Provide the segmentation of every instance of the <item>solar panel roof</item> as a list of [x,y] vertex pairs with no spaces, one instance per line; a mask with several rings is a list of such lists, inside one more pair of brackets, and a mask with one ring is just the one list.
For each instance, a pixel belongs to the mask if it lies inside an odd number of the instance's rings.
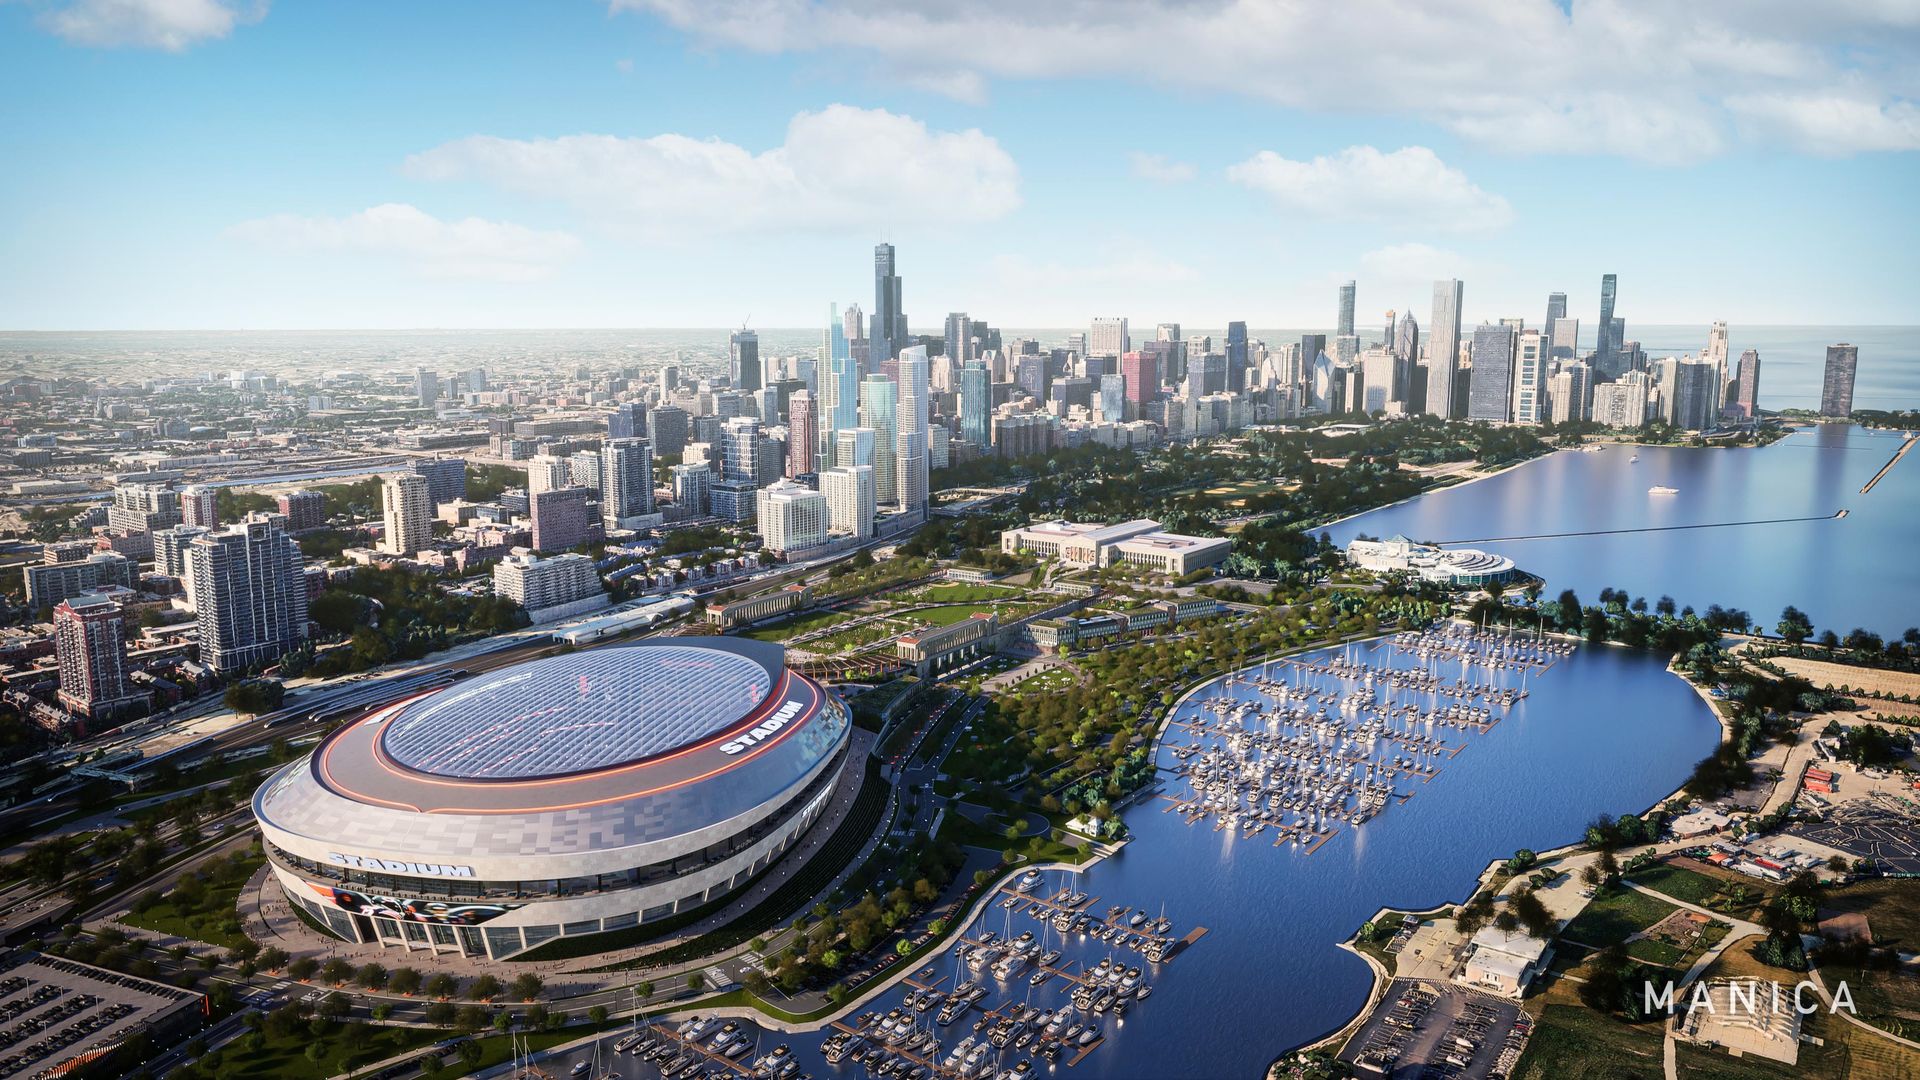
[[386,756],[399,765],[426,774],[467,779],[525,780],[586,772],[655,757],[723,731],[761,703],[772,689],[769,669],[748,656],[708,647],[655,646],[598,650],[544,659],[490,673],[401,709],[385,723],[378,739]]

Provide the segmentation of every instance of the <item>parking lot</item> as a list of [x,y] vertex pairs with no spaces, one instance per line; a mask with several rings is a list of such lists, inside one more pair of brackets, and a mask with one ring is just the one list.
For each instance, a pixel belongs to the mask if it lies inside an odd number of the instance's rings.
[[0,971],[0,1076],[35,1075],[96,1050],[111,1048],[140,1030],[178,1020],[190,1026],[198,1022],[202,996],[154,982],[54,957],[38,956]]
[[1920,874],[1920,818],[1894,797],[1880,796],[1845,800],[1822,811],[1821,820],[1794,824],[1786,829],[1786,833],[1843,853],[1853,858],[1870,858],[1884,874]]
[[1339,1056],[1354,1066],[1358,1075],[1403,1080],[1503,1080],[1516,1064],[1531,1030],[1531,1021],[1516,1004],[1456,986],[1397,978],[1363,1026],[1347,1042]]

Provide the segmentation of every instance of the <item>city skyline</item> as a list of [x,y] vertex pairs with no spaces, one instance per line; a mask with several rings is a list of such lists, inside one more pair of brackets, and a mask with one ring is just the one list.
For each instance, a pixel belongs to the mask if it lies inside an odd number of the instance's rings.
[[[1524,5],[1441,21],[1433,48],[1485,47],[1488,63],[1463,73],[1411,62],[1375,30],[1405,16],[1392,6],[1279,16],[1256,48],[1230,48],[1258,6],[1227,5],[1185,20],[1151,3],[1130,26],[1091,12],[1079,38],[1044,16],[996,11],[857,19],[839,4],[812,5],[791,20],[758,20],[755,5],[589,4],[525,12],[463,10],[469,47],[447,57],[430,6],[362,21],[340,11],[191,4],[76,2],[0,7],[1,50],[20,109],[5,138],[12,157],[37,164],[0,181],[16,257],[0,275],[0,328],[32,329],[805,326],[826,302],[868,297],[858,267],[875,240],[897,243],[916,334],[961,310],[1006,326],[1082,325],[1097,312],[1198,325],[1334,326],[1335,290],[1358,281],[1357,325],[1408,307],[1439,277],[1468,281],[1463,323],[1539,311],[1540,293],[1566,291],[1591,338],[1592,277],[1603,269],[1631,283],[1621,302],[1641,323],[1899,323],[1917,268],[1899,229],[1920,139],[1914,104],[1884,72],[1901,54],[1899,29],[1855,13],[1803,25],[1786,14],[1698,15],[1678,26],[1662,12]],[[1061,78],[1034,51],[1126,50],[1156,29],[1195,54],[1143,79],[1119,65]],[[1298,89],[1252,73],[1313,43],[1351,61]],[[1022,47],[951,58],[925,46],[1001,27]],[[1648,89],[1580,55],[1608,51],[1663,73]],[[1523,77],[1558,63],[1554,94],[1534,102]],[[1625,46],[1628,25],[1655,29],[1658,46]],[[258,102],[235,104],[222,86],[257,86]]]

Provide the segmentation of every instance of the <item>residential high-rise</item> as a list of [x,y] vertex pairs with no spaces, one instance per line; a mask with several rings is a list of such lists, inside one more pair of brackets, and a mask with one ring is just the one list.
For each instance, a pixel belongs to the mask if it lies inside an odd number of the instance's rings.
[[182,489],[180,493],[180,504],[182,523],[189,525],[211,528],[218,526],[217,489],[200,485],[193,485]]
[[1741,354],[1738,365],[1737,382],[1733,399],[1727,408],[1730,413],[1746,420],[1757,419],[1759,412],[1757,401],[1761,364],[1761,359],[1757,350],[1748,349]]
[[1663,403],[1666,420],[1677,428],[1693,431],[1712,429],[1717,421],[1715,382],[1717,377],[1716,364],[1706,359],[1683,360],[1671,362],[1668,369],[1671,378],[1664,387]]
[[594,450],[583,450],[575,453],[568,459],[571,470],[571,486],[586,488],[597,497],[605,491],[604,474],[604,460],[601,452]]
[[958,312],[947,315],[945,330],[945,355],[956,372],[974,360],[974,338],[972,332],[972,322],[966,313]]
[[1727,369],[1729,358],[1728,323],[1722,319],[1711,324],[1708,341],[1701,354],[1701,359],[1713,366],[1715,373],[1713,392],[1713,414],[1716,418],[1723,412],[1726,401]]
[[125,630],[121,606],[100,594],[87,594],[63,601],[54,609],[53,636],[59,676],[58,701],[71,713],[91,718],[109,715],[144,704],[145,695],[134,690],[127,680]]
[[583,554],[567,553],[545,558],[518,549],[496,563],[491,576],[494,594],[518,604],[539,621],[563,618],[606,606],[606,594],[593,560]]
[[179,492],[163,483],[127,482],[116,484],[108,511],[108,525],[113,531],[126,533],[153,532],[183,523]]
[[1621,342],[1613,336],[1614,312],[1616,297],[1617,279],[1615,274],[1606,274],[1602,278],[1598,324],[1598,338],[1595,355],[1595,366],[1599,374],[1611,378],[1621,373],[1614,366],[1614,358]]
[[959,391],[960,427],[961,438],[981,450],[987,449],[990,442],[991,388],[989,366],[983,362],[976,361],[961,369]]
[[1355,310],[1357,282],[1350,280],[1339,288],[1339,303],[1336,336],[1347,336],[1355,334]]
[[653,453],[650,441],[640,438],[607,441],[602,448],[602,518],[608,529],[635,528],[634,519],[654,513]]
[[757,332],[743,329],[730,336],[730,382],[733,388],[750,392],[762,388],[762,373]]
[[873,465],[876,434],[872,428],[855,427],[843,430],[837,434],[834,460],[835,466]]
[[1844,343],[1827,346],[1820,407],[1820,416],[1834,418],[1849,418],[1852,414],[1858,351],[1856,346]]
[[1645,371],[1632,371],[1622,375],[1620,379],[1592,387],[1592,404],[1590,420],[1609,427],[1627,429],[1639,428],[1649,420],[1651,399],[1651,381]]
[[928,357],[926,347],[917,345],[902,350],[899,357],[897,425],[896,438],[896,498],[903,512],[924,512],[929,501],[930,467],[927,444],[930,419]]
[[566,458],[544,453],[536,455],[528,460],[528,475],[527,490],[530,495],[544,491],[573,486],[571,465]]
[[384,530],[382,549],[393,555],[407,557],[432,545],[433,508],[429,483],[425,477],[411,473],[385,476],[382,491]]
[[628,402],[616,404],[607,416],[607,439],[621,439],[643,437],[648,435],[648,422],[647,411],[644,404]]
[[1399,359],[1391,348],[1380,346],[1362,350],[1357,359],[1361,373],[1362,390],[1358,401],[1354,403],[1357,411],[1369,414],[1388,410],[1390,402],[1399,400],[1395,395],[1395,384]]
[[288,531],[296,533],[325,526],[325,496],[316,491],[298,490],[277,495],[276,502],[278,512],[285,517]]
[[883,375],[870,374],[861,381],[860,425],[874,431],[873,461],[877,501],[883,505],[893,505],[897,499],[897,473],[895,459],[897,449],[896,390],[894,382]]
[[757,486],[758,476],[757,445],[760,437],[761,427],[759,420],[753,417],[733,417],[728,420],[721,435],[721,474],[723,479]]
[[1101,420],[1111,423],[1123,422],[1126,418],[1125,404],[1127,396],[1127,384],[1122,374],[1101,375],[1099,382],[1098,411]]
[[826,542],[829,524],[828,499],[823,493],[793,481],[782,479],[759,490],[756,502],[757,527],[765,548],[777,553],[791,553],[817,547]]
[[1550,418],[1547,399],[1547,383],[1551,366],[1551,345],[1549,335],[1542,331],[1524,331],[1519,338],[1516,354],[1512,411],[1512,420],[1525,424],[1542,424]]
[[1567,295],[1563,292],[1551,292],[1548,298],[1546,316],[1543,323],[1543,333],[1550,346],[1555,337],[1555,327],[1558,320],[1566,317],[1567,307]]
[[138,563],[119,552],[97,551],[83,558],[25,566],[23,572],[27,608],[35,611],[53,606],[64,600],[112,585],[130,588],[135,584]]
[[820,377],[819,432],[821,453],[830,456],[838,432],[858,426],[859,383],[861,370],[853,355],[845,321],[836,306],[830,305],[826,349],[826,366]]
[[896,253],[892,244],[876,244],[874,255],[875,289],[875,308],[869,332],[869,352],[866,371],[877,371],[881,363],[894,357],[909,338],[908,320],[902,308],[902,280],[896,270]]
[[817,472],[816,462],[820,443],[816,425],[814,397],[808,390],[798,390],[788,398],[788,430],[786,475],[793,478]]
[[634,437],[639,437],[643,434],[649,439],[656,453],[662,455],[676,455],[683,452],[688,441],[690,422],[689,413],[677,406],[664,404],[648,410],[645,432],[636,431]]
[[[306,640],[308,600],[300,547],[267,515],[253,514],[228,529],[200,536],[192,541],[186,558],[196,597],[199,661],[222,675],[273,662]],[[408,477],[424,486],[422,478]]]
[[1483,324],[1476,327],[1470,347],[1471,371],[1467,419],[1503,423],[1509,420],[1515,382],[1514,362],[1517,340],[1512,328],[1503,324]]
[[1548,380],[1551,423],[1558,424],[1585,420],[1589,417],[1593,386],[1591,368],[1583,363],[1573,363],[1565,366]]
[[532,546],[536,552],[545,553],[566,551],[586,543],[589,538],[589,490],[581,487],[564,487],[543,491],[529,496],[529,515],[531,519]]
[[708,494],[713,472],[704,464],[679,464],[671,467],[671,477],[674,504],[682,518],[704,516],[708,511]]
[[418,405],[423,408],[432,408],[440,397],[441,391],[439,374],[431,369],[422,367],[416,369],[415,384]]
[[464,499],[466,495],[467,476],[465,460],[457,457],[442,457],[429,459],[417,459],[412,464],[412,471],[427,480],[431,504],[436,512],[441,504]]
[[1433,296],[1433,314],[1430,326],[1427,365],[1426,412],[1443,420],[1451,417],[1454,411],[1453,390],[1457,371],[1461,328],[1461,310],[1463,295],[1463,283],[1457,279],[1435,281]]
[[864,541],[872,536],[876,501],[873,469],[870,464],[837,466],[820,472],[820,490],[828,505],[830,530]]

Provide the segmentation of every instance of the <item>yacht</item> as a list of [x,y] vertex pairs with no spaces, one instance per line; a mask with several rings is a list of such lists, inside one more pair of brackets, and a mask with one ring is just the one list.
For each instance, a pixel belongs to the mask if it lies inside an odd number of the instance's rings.
[[1016,884],[1016,888],[1023,893],[1029,892],[1041,883],[1042,876],[1038,870],[1029,870],[1019,878]]

